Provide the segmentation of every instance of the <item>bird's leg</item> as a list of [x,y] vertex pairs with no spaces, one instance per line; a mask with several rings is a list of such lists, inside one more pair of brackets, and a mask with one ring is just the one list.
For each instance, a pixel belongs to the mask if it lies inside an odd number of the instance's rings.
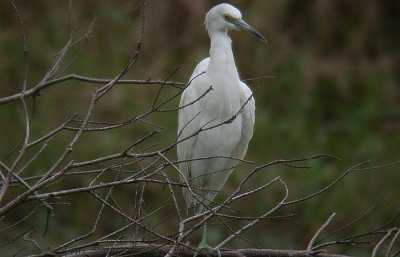
[[207,235],[206,236],[207,232],[207,223],[205,222],[203,226],[202,240],[201,241],[199,245],[199,248],[201,248],[201,246],[205,246],[209,247],[206,242],[207,240],[206,241]]
[[[212,251],[216,251],[218,255],[218,257],[221,257],[221,253],[219,249],[214,247],[209,246],[206,241],[207,228],[207,224],[205,221],[203,227],[202,239],[199,245],[198,246],[198,250],[205,249]],[[194,256],[195,257],[197,256],[199,252],[196,252]]]

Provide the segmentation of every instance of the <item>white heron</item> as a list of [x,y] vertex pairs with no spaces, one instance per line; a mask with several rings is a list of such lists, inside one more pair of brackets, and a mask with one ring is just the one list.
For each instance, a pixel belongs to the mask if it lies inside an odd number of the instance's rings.
[[[187,209],[193,204],[196,214],[204,212],[207,206],[221,189],[237,164],[239,159],[243,158],[247,150],[249,142],[252,136],[255,117],[255,102],[249,87],[240,80],[235,63],[228,31],[233,29],[238,30],[243,29],[251,33],[261,40],[266,42],[265,38],[242,19],[241,11],[229,4],[220,4],[210,9],[206,15],[205,25],[211,40],[210,51],[210,56],[199,63],[191,76],[189,85],[184,91],[181,97],[179,114],[178,137],[177,153],[179,161],[195,159],[202,159],[192,161],[180,162],[179,168],[183,176],[182,181],[189,182],[191,190],[184,188],[183,193]],[[206,224],[204,224],[203,238],[198,248],[211,248],[206,243]],[[236,118],[227,123],[236,114]]]

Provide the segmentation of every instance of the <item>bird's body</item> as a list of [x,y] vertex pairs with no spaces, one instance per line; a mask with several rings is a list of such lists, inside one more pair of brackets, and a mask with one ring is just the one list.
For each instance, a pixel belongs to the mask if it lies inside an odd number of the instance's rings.
[[[197,135],[184,141],[178,145],[178,154],[179,160],[187,160],[199,158],[206,158],[201,160],[180,163],[180,169],[185,177],[193,187],[192,191],[197,193],[194,198],[188,189],[183,189],[187,208],[193,203],[196,207],[196,213],[201,213],[204,209],[220,190],[233,170],[238,161],[223,157],[233,157],[239,159],[243,158],[253,131],[255,106],[251,91],[245,84],[240,81],[236,69],[231,71],[226,70],[226,65],[219,66],[219,70],[212,70],[213,55],[199,63],[192,76],[192,82],[182,95],[180,106],[184,106],[196,100],[196,102],[180,110],[178,131],[182,131],[179,138],[186,138],[197,132],[200,128],[204,130]],[[229,123],[224,124],[241,110],[243,105],[243,111]],[[220,72],[228,76],[220,78],[216,72]],[[211,86],[212,90],[202,98],[200,98]]]
[[[201,213],[214,198],[217,192],[219,192],[239,160],[243,158],[247,150],[248,144],[252,135],[255,117],[255,103],[250,89],[240,80],[235,63],[231,45],[231,40],[227,33],[229,29],[245,28],[260,38],[265,40],[262,36],[241,19],[241,13],[234,7],[227,4],[221,4],[211,9],[206,16],[206,25],[211,41],[209,57],[200,62],[195,69],[190,79],[190,83],[183,93],[180,102],[180,106],[186,106],[179,111],[178,141],[187,138],[177,145],[178,158],[180,161],[200,158],[204,159],[179,163],[179,169],[185,177],[181,181],[186,181],[194,188],[182,190],[188,208],[193,203],[196,207],[196,213]],[[212,90],[205,94],[211,86]],[[193,137],[199,130],[203,130]]]

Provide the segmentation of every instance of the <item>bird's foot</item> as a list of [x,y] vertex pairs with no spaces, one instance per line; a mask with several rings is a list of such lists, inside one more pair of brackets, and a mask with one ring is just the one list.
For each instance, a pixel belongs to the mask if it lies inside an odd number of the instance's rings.
[[217,248],[210,246],[206,243],[205,242],[201,242],[197,248],[198,250],[193,257],[197,257],[198,253],[203,249],[205,249],[211,251],[215,251],[217,253],[218,257],[221,257],[221,253],[219,249],[220,248]]

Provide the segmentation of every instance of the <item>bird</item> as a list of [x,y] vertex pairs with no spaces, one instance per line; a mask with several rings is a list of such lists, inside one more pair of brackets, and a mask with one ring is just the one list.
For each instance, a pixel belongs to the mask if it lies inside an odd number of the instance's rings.
[[[255,101],[250,88],[241,81],[236,67],[232,47],[232,40],[228,34],[230,30],[244,30],[251,33],[263,42],[267,42],[266,38],[242,19],[242,14],[237,8],[229,4],[224,3],[215,6],[208,11],[205,18],[205,26],[210,38],[210,44],[209,57],[199,62],[180,98],[178,118],[177,154],[179,163],[180,180],[188,186],[182,189],[187,210],[193,205],[195,214],[200,214],[206,211],[208,206],[219,192],[240,160],[244,158],[250,140],[252,136],[255,119]],[[198,248],[216,249],[206,245],[206,223],[204,223],[202,239]]]

